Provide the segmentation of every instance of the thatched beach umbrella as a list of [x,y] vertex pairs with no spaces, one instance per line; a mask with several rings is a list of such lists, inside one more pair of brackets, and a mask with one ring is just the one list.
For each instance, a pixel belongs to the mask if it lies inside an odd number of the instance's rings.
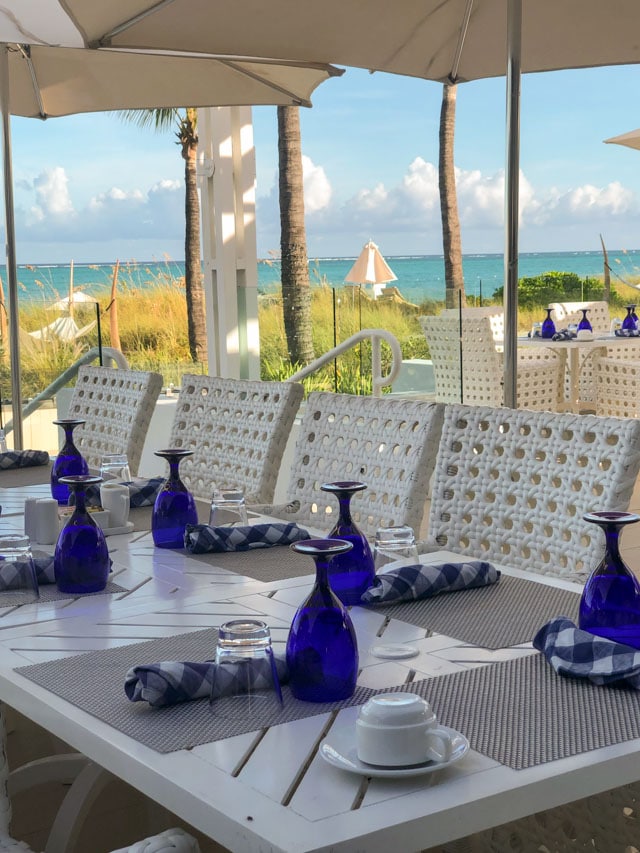
[[9,114],[45,118],[76,113],[124,109],[258,105],[310,105],[310,96],[319,83],[343,72],[324,63],[291,62],[228,56],[198,55],[188,52],[130,50],[101,50],[90,48],[82,28],[84,13],[93,15],[106,4],[91,0],[83,3],[83,14],[75,18],[56,0],[5,0],[0,11],[0,105],[2,124],[10,342],[14,436],[14,446],[22,447],[20,372],[20,348],[18,330],[18,295]]

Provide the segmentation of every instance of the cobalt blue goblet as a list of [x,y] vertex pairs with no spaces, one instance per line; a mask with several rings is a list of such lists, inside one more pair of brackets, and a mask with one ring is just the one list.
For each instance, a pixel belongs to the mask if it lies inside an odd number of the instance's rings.
[[581,310],[583,315],[578,324],[577,331],[586,331],[593,332],[592,325],[587,317],[588,309],[584,308],[579,310]]
[[579,627],[589,632],[640,649],[640,584],[634,574],[625,564],[620,554],[619,547],[620,532],[623,526],[640,521],[640,515],[624,512],[602,511],[584,514],[584,520],[599,525],[603,530],[605,538],[605,552],[603,558],[590,575],[583,590],[579,608]]
[[351,543],[334,539],[313,539],[297,542],[290,546],[293,551],[313,557],[316,565],[316,579],[313,589],[298,609],[294,617],[287,642],[286,655],[290,689],[295,697],[304,701],[319,702],[339,701],[350,697],[355,689],[358,667],[358,653],[356,635],[348,612],[329,585],[328,572],[332,560],[354,548]]
[[110,561],[108,549],[102,529],[95,523],[86,507],[86,489],[102,482],[102,477],[89,475],[63,477],[61,481],[73,492],[75,510],[59,535],[54,554],[54,570],[57,587],[63,592],[76,593],[87,593],[98,592],[105,588],[109,573]]
[[198,519],[196,505],[193,496],[179,478],[179,464],[182,459],[193,454],[192,450],[175,448],[155,451],[155,455],[166,459],[170,469],[169,477],[156,497],[152,515],[152,534],[154,543],[157,547],[166,548],[183,548],[186,524],[198,524]]
[[54,461],[51,472],[51,490],[52,496],[61,505],[67,506],[70,493],[68,485],[61,481],[61,478],[72,476],[89,474],[88,464],[73,442],[73,432],[76,427],[85,424],[85,419],[59,419],[52,423],[62,427],[65,434],[65,442]]
[[541,337],[545,339],[551,339],[556,332],[555,324],[551,316],[552,308],[546,308],[547,315],[542,324],[541,331]]
[[339,502],[339,517],[328,538],[345,540],[353,545],[349,552],[335,556],[329,568],[329,581],[333,590],[344,605],[356,605],[361,603],[361,596],[373,583],[375,575],[373,555],[366,537],[358,528],[351,516],[351,500],[354,494],[367,488],[366,484],[353,481],[341,481],[322,485],[321,490],[335,494]]

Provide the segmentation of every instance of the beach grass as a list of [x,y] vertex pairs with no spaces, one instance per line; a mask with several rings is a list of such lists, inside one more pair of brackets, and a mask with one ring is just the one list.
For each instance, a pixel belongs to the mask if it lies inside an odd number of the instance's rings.
[[[165,385],[179,386],[182,374],[207,372],[206,364],[194,364],[189,357],[184,281],[169,274],[141,283],[127,278],[126,269],[119,282],[117,302],[121,347],[132,369],[157,371],[163,375]],[[366,299],[357,288],[337,287],[322,282],[312,288],[312,315],[314,348],[317,355],[326,352],[361,329],[380,328],[390,331],[399,340],[404,360],[429,358],[428,346],[418,321],[420,314],[436,314],[444,307],[442,303],[428,301],[419,306],[391,301]],[[38,393],[89,348],[99,345],[96,327],[76,342],[49,341],[45,343],[35,341],[26,333],[43,328],[61,315],[45,307],[46,299],[41,302],[25,303],[20,312],[22,354],[21,361],[23,396],[26,400]],[[285,380],[300,366],[291,364],[284,331],[281,293],[259,296],[259,318],[262,379]],[[346,393],[371,393],[371,344],[366,342],[339,357],[304,382],[307,390],[336,390]],[[110,319],[110,288],[106,286],[95,294],[100,305],[103,346],[111,346]],[[544,315],[541,307],[523,308],[519,313],[519,330],[525,333]],[[613,304],[622,305],[637,298],[636,288],[617,283],[614,288]],[[73,313],[80,328],[95,319],[95,306],[76,305]],[[10,389],[10,372],[6,351],[0,347],[0,389]],[[383,373],[388,370],[391,355],[388,347],[383,343]]]

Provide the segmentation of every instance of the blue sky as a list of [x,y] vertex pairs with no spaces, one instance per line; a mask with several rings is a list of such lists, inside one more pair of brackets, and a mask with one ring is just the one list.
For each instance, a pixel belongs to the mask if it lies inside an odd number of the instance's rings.
[[[116,114],[95,114],[50,120],[12,118],[12,129],[18,263],[108,262],[114,260],[183,259],[183,162],[171,133],[159,134],[123,122]],[[349,69],[343,77],[330,80],[315,91],[313,109],[301,111],[309,256],[355,256],[368,238],[374,239],[386,255],[440,253],[441,238],[437,184],[438,131],[442,86],[432,82]],[[617,67],[523,76],[521,126],[521,251],[598,250],[600,232],[611,250],[640,248],[640,151],[602,143],[603,139],[640,127],[640,67]],[[503,176],[505,153],[505,81],[498,79],[459,84],[455,151],[463,246],[465,253],[502,252]],[[276,108],[258,107],[253,110],[257,171],[257,224],[259,257],[279,248]]]

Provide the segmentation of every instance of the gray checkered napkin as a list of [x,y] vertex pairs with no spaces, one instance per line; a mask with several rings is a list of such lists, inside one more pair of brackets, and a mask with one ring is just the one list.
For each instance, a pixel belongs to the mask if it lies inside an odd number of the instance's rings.
[[[131,701],[147,701],[152,707],[157,708],[182,702],[213,696],[219,698],[235,693],[269,689],[273,684],[273,672],[270,660],[262,659],[236,664],[216,665],[213,661],[193,662],[164,661],[158,663],[134,666],[126,673],[124,692]],[[273,654],[273,661],[280,685],[288,680],[288,672],[284,656]],[[215,690],[212,695],[212,685],[215,678]]]
[[288,545],[294,542],[311,538],[307,531],[293,523],[265,523],[246,526],[212,527],[205,525],[187,525],[185,531],[185,549],[191,553],[198,554],[210,552],[244,551],[281,545]]
[[567,617],[558,617],[542,627],[533,639],[533,646],[543,653],[548,662],[561,675],[577,678],[585,678],[597,685],[623,684],[636,689],[640,689],[640,650],[596,635],[580,629]]
[[461,563],[418,564],[400,567],[377,575],[373,586],[362,595],[362,602],[369,605],[396,603],[432,597],[441,593],[463,590],[493,584],[499,580],[500,572],[490,563],[482,561],[472,561]]
[[12,469],[25,467],[40,466],[48,464],[50,459],[48,452],[36,450],[11,450],[0,453],[0,470]]

